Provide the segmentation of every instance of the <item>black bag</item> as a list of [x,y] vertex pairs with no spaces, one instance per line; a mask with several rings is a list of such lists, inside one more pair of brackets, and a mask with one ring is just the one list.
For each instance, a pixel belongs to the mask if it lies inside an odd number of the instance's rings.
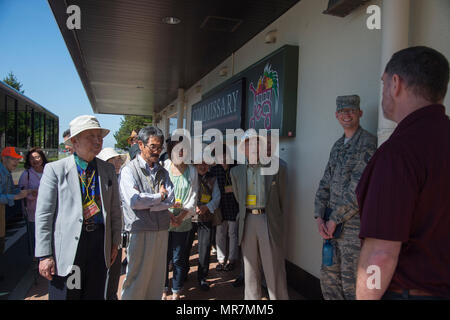
[[[344,223],[339,223],[341,224],[337,224],[336,228],[333,234],[333,238],[336,239],[340,237],[342,232]],[[332,212],[331,208],[327,207],[324,214],[323,220],[326,222],[328,221],[330,217]]]

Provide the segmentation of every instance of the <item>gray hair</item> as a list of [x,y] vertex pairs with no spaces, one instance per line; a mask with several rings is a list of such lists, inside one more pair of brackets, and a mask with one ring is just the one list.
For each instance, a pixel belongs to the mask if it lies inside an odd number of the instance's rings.
[[145,145],[149,142],[148,141],[151,136],[159,138],[161,142],[161,144],[164,144],[164,137],[163,133],[159,128],[151,126],[148,126],[141,129],[138,134],[138,140],[142,141]]

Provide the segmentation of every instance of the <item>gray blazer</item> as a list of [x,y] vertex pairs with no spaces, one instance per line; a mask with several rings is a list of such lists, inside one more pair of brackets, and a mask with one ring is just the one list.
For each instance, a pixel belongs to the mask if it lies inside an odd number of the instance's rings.
[[[266,207],[265,207],[267,218],[270,238],[281,248],[284,248],[284,231],[285,218],[284,218],[286,187],[286,163],[280,159],[280,164],[278,173],[274,175],[268,175],[264,176],[266,196]],[[245,228],[246,210],[247,184],[247,165],[238,165],[230,170],[232,182],[233,192],[239,205],[238,223],[239,233],[239,244],[241,244]]]
[[[60,276],[65,276],[70,273],[75,257],[80,237],[83,220],[81,192],[78,174],[74,155],[55,162],[49,163],[45,166],[38,193],[35,222],[36,230],[36,241],[35,256],[40,257],[52,255],[56,263],[56,273]],[[122,216],[117,178],[113,165],[97,158],[96,160],[101,194],[103,218],[105,223],[104,253],[106,267],[110,267],[111,248],[119,245],[122,226]]]

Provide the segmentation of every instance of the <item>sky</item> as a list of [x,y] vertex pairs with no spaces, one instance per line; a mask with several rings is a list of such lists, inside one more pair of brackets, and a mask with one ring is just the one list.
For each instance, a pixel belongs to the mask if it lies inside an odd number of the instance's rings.
[[[26,96],[38,103],[48,110],[59,116],[59,122],[60,142],[63,142],[62,133],[69,128],[70,121],[79,115],[94,114],[83,86],[49,5],[46,0],[0,0],[0,80],[4,79],[11,70],[21,84]],[[116,142],[113,135],[120,127],[122,116],[116,115],[107,115],[95,114],[101,125],[111,131],[104,139],[104,147],[113,147]]]

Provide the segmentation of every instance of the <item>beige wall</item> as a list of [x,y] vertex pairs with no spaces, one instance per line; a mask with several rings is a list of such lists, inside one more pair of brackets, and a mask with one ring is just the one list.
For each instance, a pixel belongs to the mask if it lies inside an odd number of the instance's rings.
[[[235,53],[234,58],[229,57],[214,70],[186,92],[186,103],[188,115],[192,105],[201,99],[202,95],[232,76],[233,64],[234,60],[234,75],[286,44],[299,45],[298,105],[297,114],[297,137],[282,139],[280,154],[282,158],[287,161],[290,180],[287,233],[287,259],[313,275],[319,276],[320,269],[322,240],[316,231],[315,219],[313,219],[314,205],[314,197],[333,144],[344,132],[335,118],[335,100],[337,95],[360,94],[363,112],[362,126],[375,135],[377,130],[379,95],[380,89],[381,31],[366,29],[366,8],[373,4],[382,5],[382,0],[372,1],[343,18],[321,14],[327,6],[329,0],[302,0],[277,20]],[[412,0],[410,40],[411,45],[426,45],[434,47],[450,58],[450,28],[449,24],[450,0]],[[277,28],[277,42],[273,44],[264,44],[264,38],[267,32]],[[228,66],[228,74],[225,78],[217,75],[223,66]],[[446,100],[447,110],[450,110],[450,93]],[[199,93],[197,85],[202,86]]]
[[290,29],[280,40],[300,46],[299,57],[299,75],[297,123],[297,139],[287,139],[282,145],[282,156],[289,164],[289,177],[292,187],[289,197],[293,201],[289,204],[288,245],[287,259],[313,275],[319,276],[322,241],[316,230],[315,222],[313,218],[315,193],[327,162],[331,146],[343,133],[335,117],[335,96],[355,93],[360,95],[364,114],[361,125],[375,135],[377,126],[377,112],[379,85],[379,68],[381,35],[381,31],[371,31],[366,28],[367,15],[364,7],[343,19],[322,14],[323,9],[327,6],[328,1],[301,1],[301,2],[277,22],[277,30]]

